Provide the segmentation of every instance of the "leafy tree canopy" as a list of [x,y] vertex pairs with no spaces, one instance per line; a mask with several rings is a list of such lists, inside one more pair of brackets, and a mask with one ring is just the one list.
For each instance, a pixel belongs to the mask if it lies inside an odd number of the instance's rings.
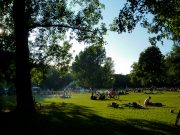
[[46,79],[45,77],[39,84],[42,89],[48,89],[57,90],[61,90],[67,85],[71,82],[72,82],[72,78],[71,74],[67,74],[62,76],[60,72],[59,74],[59,71],[54,67],[50,67],[46,75]]
[[141,76],[143,83],[144,84],[157,85],[161,80],[161,76],[163,71],[164,57],[158,47],[154,46],[150,46],[152,47],[148,47],[145,51],[141,53],[139,58],[138,65],[141,72]]
[[167,55],[165,59],[166,63],[167,71],[167,82],[169,85],[180,86],[180,46],[176,45],[174,47],[173,45],[172,51],[169,53]]
[[[99,28],[94,26],[99,24],[99,20],[103,18],[101,14],[101,10],[105,6],[98,1],[100,0],[94,0],[90,1],[86,0],[82,1],[83,0],[42,0],[25,0],[26,31],[29,31],[29,35],[33,35],[33,41],[29,38],[29,46],[31,62],[36,63],[44,62],[44,64],[52,64],[52,60],[54,65],[61,67],[63,72],[66,71],[71,58],[71,56],[68,52],[71,46],[70,41],[71,39],[75,39],[81,42],[89,43],[92,42],[103,42],[103,38],[102,36],[106,31],[105,25],[106,24],[102,23]],[[11,50],[15,50],[14,45],[14,35],[13,37],[14,29],[13,16],[14,16],[13,12],[14,0],[2,0],[0,3],[0,11],[2,14],[0,17],[0,25],[5,31],[3,36],[0,40],[1,47],[5,49],[11,46]]]
[[130,86],[130,79],[129,75],[115,74],[114,77],[115,81],[114,79],[113,88],[117,89],[115,88],[126,88]]
[[112,62],[111,58],[107,58],[106,55],[105,49],[103,46],[99,45],[93,45],[86,48],[85,49],[85,50],[80,52],[78,56],[75,57],[75,60],[72,65],[72,69],[73,75],[78,84],[85,87],[92,88],[96,88],[111,87],[113,79],[112,80],[114,70],[113,69],[113,60]]
[[[66,71],[71,58],[71,56],[68,52],[71,46],[69,42],[71,39],[75,39],[80,42],[91,43],[98,42],[102,44],[104,43],[103,36],[106,32],[105,23],[99,24],[99,20],[102,20],[101,10],[104,6],[97,0],[42,0],[0,0],[0,26],[4,28],[4,33],[1,37],[0,44],[4,48],[15,48],[14,51],[16,55],[16,82],[17,110],[25,112],[30,112],[35,110],[34,103],[32,96],[31,87],[30,64],[34,64],[37,65],[42,63],[42,65],[48,64],[52,64],[57,66],[61,69],[63,73]],[[30,34],[34,34],[34,40],[28,39]],[[9,42],[7,39],[11,36],[12,38]]]
[[130,80],[131,84],[135,87],[140,87],[141,85],[140,71],[138,65],[138,63],[136,62],[134,62],[131,67],[132,69],[129,76],[130,76]]
[[162,81],[164,78],[163,79],[164,63],[164,57],[158,47],[154,46],[150,46],[142,52],[141,53],[139,58],[138,63],[134,63],[132,67],[133,67],[133,70],[131,72],[131,81],[132,83],[136,83],[138,84],[140,80],[142,86],[146,86],[159,85]]
[[[132,30],[137,26],[135,25],[139,23],[145,28],[147,28],[149,33],[153,33],[158,35],[157,36],[150,38],[151,45],[152,44],[156,44],[157,41],[162,41],[163,38],[172,39],[177,45],[180,41],[180,1],[178,0],[127,0],[127,2],[122,9],[121,9],[118,17],[114,19],[113,23],[111,26],[111,30],[119,32],[117,33],[128,32],[132,32]],[[148,15],[152,15],[152,21],[148,20]]]

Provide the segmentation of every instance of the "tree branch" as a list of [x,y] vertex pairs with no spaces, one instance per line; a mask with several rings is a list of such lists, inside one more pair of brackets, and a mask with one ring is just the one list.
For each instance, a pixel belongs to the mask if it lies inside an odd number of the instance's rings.
[[37,23],[29,27],[29,30],[31,30],[38,27],[42,27],[46,28],[51,27],[58,27],[69,28],[75,30],[75,29],[78,30],[90,32],[94,32],[92,30],[88,30],[80,27],[75,27],[67,25],[59,24],[39,24]]

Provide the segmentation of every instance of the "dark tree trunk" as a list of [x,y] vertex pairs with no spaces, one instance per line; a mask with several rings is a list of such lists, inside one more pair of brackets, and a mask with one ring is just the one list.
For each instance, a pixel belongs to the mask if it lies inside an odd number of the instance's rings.
[[29,57],[28,38],[28,29],[27,25],[28,19],[25,12],[25,0],[20,0],[22,1],[16,0],[14,0],[13,11],[14,26],[15,34],[16,55],[16,86],[17,106],[17,111],[24,112],[24,113],[29,112],[34,112],[35,110],[34,103],[32,95],[31,86],[30,66]]

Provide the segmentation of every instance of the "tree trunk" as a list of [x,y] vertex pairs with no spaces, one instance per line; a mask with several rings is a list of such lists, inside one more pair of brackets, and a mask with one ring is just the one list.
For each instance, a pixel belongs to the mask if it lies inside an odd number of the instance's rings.
[[15,35],[16,55],[16,90],[17,108],[16,106],[17,111],[24,112],[24,113],[29,112],[34,112],[35,110],[34,103],[32,95],[31,86],[30,66],[29,57],[28,38],[28,29],[27,24],[28,20],[27,16],[25,12],[25,0],[20,0],[22,1],[16,0],[14,0],[13,7],[13,13],[14,25]]

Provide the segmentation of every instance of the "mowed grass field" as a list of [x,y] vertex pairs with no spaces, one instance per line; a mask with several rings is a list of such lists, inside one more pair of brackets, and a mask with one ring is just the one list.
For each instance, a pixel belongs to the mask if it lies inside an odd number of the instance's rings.
[[[19,116],[12,120],[9,119],[7,120],[17,122],[20,126],[24,126],[28,121],[28,126],[23,127],[23,133],[27,133],[24,130],[30,130],[29,134],[59,134],[62,132],[68,134],[72,133],[75,134],[105,134],[118,135],[125,134],[123,135],[132,134],[145,134],[149,135],[153,134],[162,135],[176,135],[180,134],[180,121],[178,126],[174,126],[178,111],[180,110],[180,92],[166,92],[155,94],[133,93],[133,92],[126,95],[120,95],[119,100],[110,99],[110,100],[90,100],[91,93],[72,93],[71,98],[65,98],[49,96],[47,97],[40,97],[36,96],[36,100],[42,105],[41,109],[35,114],[32,116],[25,117]],[[125,104],[135,102],[139,104],[143,105],[144,99],[148,97],[148,95],[152,97],[151,102],[160,102],[164,105],[161,107],[149,107],[145,109],[136,109],[129,107],[122,106]],[[107,106],[113,102],[117,103],[123,108],[117,108],[109,107]],[[5,117],[0,119],[5,121]],[[169,112],[174,109],[173,113]],[[7,106],[7,102],[3,103]],[[11,101],[13,101],[11,97]]]
[[[121,95],[119,96],[119,100],[109,99],[111,100],[92,100],[90,99],[91,93],[72,93],[72,97],[70,98],[61,98],[57,97],[45,98],[40,98],[38,99],[41,104],[49,104],[56,103],[54,104],[68,103],[76,105],[83,107],[88,108],[96,114],[102,117],[108,118],[111,119],[123,120],[130,119],[142,119],[150,121],[156,121],[165,123],[170,125],[174,125],[177,114],[180,109],[180,92],[164,92],[160,94],[149,94],[149,95],[142,93],[130,93],[127,95]],[[144,99],[148,97],[149,96],[151,96],[151,101],[154,102],[161,102],[163,105],[163,107],[148,107],[145,109],[137,109],[126,107],[125,108],[123,104],[132,103],[132,102],[136,102],[139,104],[143,105]],[[124,108],[118,108],[108,107],[108,104],[112,104],[110,103],[115,102]],[[170,113],[170,110],[174,110],[174,113]]]

